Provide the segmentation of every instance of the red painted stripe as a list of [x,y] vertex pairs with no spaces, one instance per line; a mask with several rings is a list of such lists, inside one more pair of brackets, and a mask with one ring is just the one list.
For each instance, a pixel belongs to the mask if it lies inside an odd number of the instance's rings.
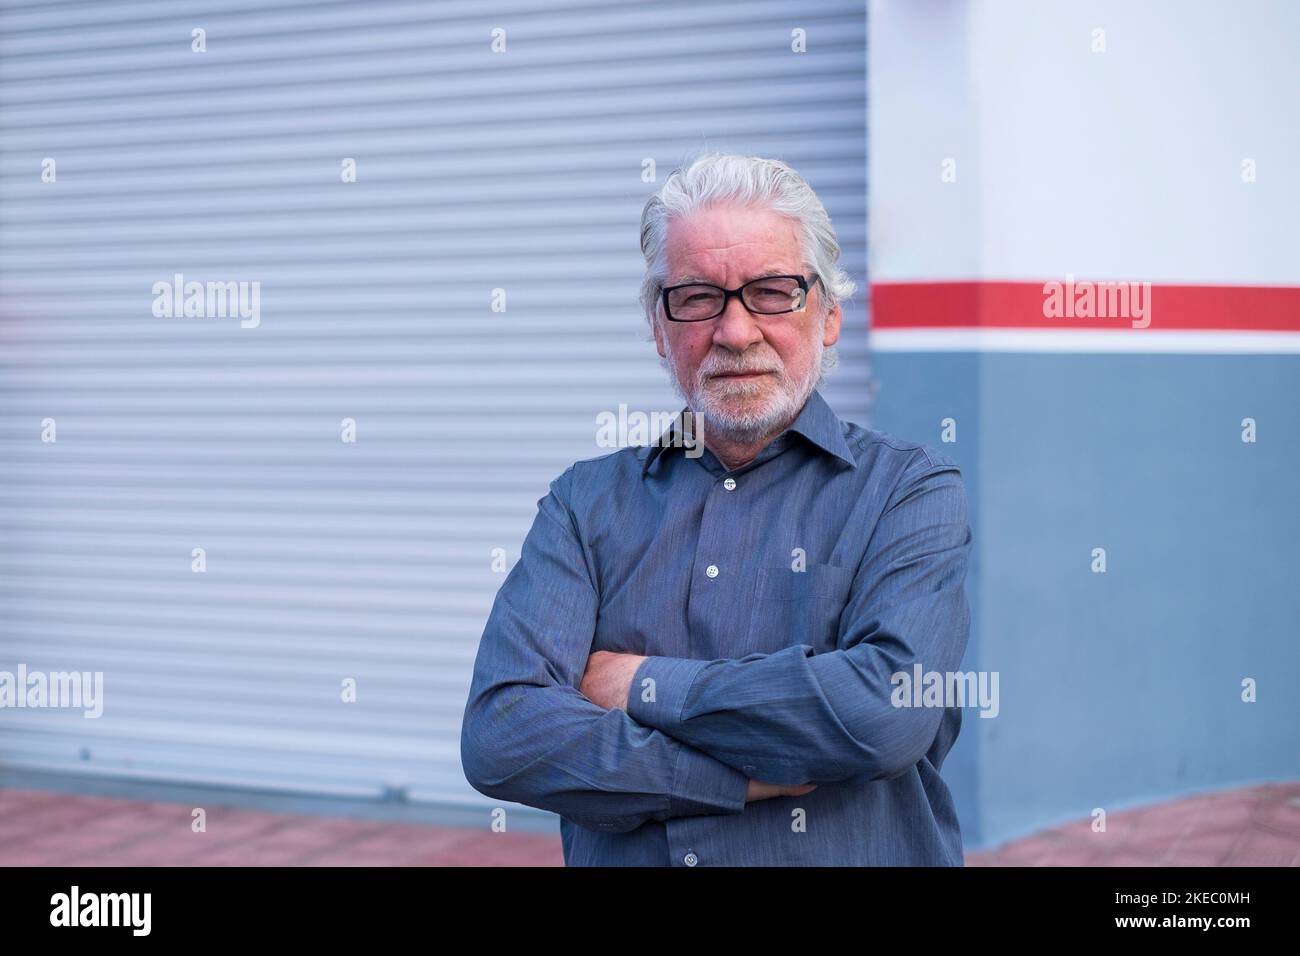
[[[963,328],[1104,329],[1134,329],[1132,317],[1045,316],[1044,282],[968,281],[929,281],[925,282],[878,282],[871,285],[873,326],[878,329]],[[1300,287],[1272,286],[1151,285],[1148,330],[1300,331]],[[1083,278],[1074,279],[1076,297]]]

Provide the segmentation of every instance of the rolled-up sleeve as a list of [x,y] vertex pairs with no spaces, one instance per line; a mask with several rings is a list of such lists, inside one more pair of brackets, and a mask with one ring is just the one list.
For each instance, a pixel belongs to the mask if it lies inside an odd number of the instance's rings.
[[572,467],[552,483],[522,547],[521,556],[498,591],[478,649],[461,732],[461,762],[470,785],[487,796],[549,810],[585,828],[607,832],[628,832],[648,820],[711,813],[740,813],[744,808],[748,777],[732,767],[656,729],[640,724],[621,709],[606,710],[579,693],[594,635],[599,599],[570,508]]
[[774,653],[711,661],[648,656],[635,673],[627,710],[636,720],[702,750],[755,779],[782,784],[841,780],[865,774],[872,778],[894,777],[920,762],[935,740],[944,714],[943,706],[899,707],[893,703],[894,675],[922,670],[948,673],[959,667],[969,636],[970,614],[964,584],[971,538],[964,487],[956,465],[923,454],[898,482],[871,534],[844,611],[836,650],[818,654],[808,644],[795,644]]

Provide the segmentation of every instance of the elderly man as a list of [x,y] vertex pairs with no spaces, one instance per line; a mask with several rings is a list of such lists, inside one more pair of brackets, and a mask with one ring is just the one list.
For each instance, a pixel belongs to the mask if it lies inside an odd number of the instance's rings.
[[[933,450],[840,420],[816,390],[840,333],[842,300],[853,292],[828,215],[809,185],[784,162],[712,153],[673,173],[643,212],[641,237],[648,270],[641,294],[657,347],[689,411],[656,443],[576,463],[554,480],[489,616],[479,649],[462,729],[461,754],[468,781],[483,794],[559,813],[567,865],[962,865],[962,843],[952,800],[939,772],[962,722],[957,706],[896,707],[894,674],[957,669],[968,638],[969,612],[963,586],[970,540],[963,486],[956,465]],[[704,451],[688,456],[674,431],[692,418],[701,422]]]

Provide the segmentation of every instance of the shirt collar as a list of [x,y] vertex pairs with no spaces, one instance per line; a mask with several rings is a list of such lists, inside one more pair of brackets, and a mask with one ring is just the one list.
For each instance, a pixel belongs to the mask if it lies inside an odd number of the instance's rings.
[[[818,391],[814,389],[797,417],[778,438],[790,432],[797,433],[822,450],[856,468],[857,464],[846,442],[841,421]],[[659,437],[656,444],[650,446],[643,462],[642,475],[647,474],[655,463],[666,450],[686,447],[681,437],[683,420],[689,416],[689,409],[685,407]],[[692,432],[689,421],[685,435],[690,436]]]

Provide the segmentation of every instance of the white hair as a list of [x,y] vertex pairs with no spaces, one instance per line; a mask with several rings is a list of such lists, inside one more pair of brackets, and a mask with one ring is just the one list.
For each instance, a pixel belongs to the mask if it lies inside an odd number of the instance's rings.
[[709,151],[671,173],[660,190],[645,203],[641,221],[641,248],[647,265],[639,297],[648,321],[653,324],[657,315],[660,294],[667,278],[667,236],[669,221],[687,216],[705,206],[722,201],[761,206],[794,219],[799,229],[805,268],[818,275],[822,282],[823,317],[836,306],[853,295],[857,285],[838,264],[841,251],[831,220],[819,198],[805,179],[790,166],[778,160]]

